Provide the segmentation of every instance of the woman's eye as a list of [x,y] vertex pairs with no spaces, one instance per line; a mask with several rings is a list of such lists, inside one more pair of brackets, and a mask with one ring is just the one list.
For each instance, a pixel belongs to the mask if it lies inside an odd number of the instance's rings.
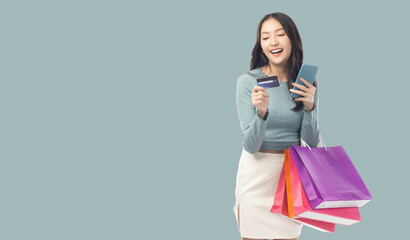
[[277,35],[280,36],[284,36],[286,34],[280,34],[282,35]]
[[263,38],[263,40],[269,39],[267,38]]

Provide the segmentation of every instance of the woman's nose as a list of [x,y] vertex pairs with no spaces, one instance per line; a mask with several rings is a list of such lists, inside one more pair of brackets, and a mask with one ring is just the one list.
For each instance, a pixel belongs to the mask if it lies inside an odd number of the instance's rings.
[[272,40],[271,45],[273,45],[274,46],[278,44],[277,38],[275,37],[273,37]]

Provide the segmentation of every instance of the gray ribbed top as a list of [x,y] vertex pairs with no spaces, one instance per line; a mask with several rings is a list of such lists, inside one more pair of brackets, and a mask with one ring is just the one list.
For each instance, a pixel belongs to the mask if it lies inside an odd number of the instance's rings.
[[283,150],[294,144],[300,146],[300,137],[310,146],[317,146],[319,139],[318,112],[318,94],[319,96],[318,81],[314,100],[315,104],[313,110],[308,113],[304,107],[298,112],[291,110],[296,105],[291,96],[287,85],[287,81],[279,81],[279,87],[269,88],[266,90],[269,96],[269,106],[268,104],[269,114],[264,122],[257,114],[257,109],[252,105],[251,96],[253,87],[257,85],[256,78],[267,76],[259,67],[237,77],[237,82],[236,101],[238,114],[242,131],[242,138],[244,149],[250,153],[255,153],[261,148],[272,150]]

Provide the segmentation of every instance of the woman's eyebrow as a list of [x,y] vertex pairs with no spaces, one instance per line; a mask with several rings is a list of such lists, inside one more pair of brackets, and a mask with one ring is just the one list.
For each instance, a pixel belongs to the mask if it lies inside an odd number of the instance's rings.
[[[285,30],[282,28],[280,28],[273,31],[276,32],[280,30]],[[270,32],[263,32],[260,34],[268,34]]]

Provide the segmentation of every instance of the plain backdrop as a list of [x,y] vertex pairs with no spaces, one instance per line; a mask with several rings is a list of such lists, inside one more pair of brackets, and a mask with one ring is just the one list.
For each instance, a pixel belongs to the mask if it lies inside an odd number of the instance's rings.
[[409,66],[410,42],[408,1],[231,1],[186,1],[78,0],[62,1],[42,0],[34,1],[2,0],[0,7],[0,239],[14,240],[27,239],[55,240],[88,239],[240,239],[233,211],[236,173],[242,147],[240,126],[235,103],[236,80],[238,76],[248,71],[258,23],[265,14],[279,11],[288,14],[295,22],[302,37],[305,63],[319,66],[318,77],[320,85],[320,131],[327,146],[343,146],[363,178],[374,199],[360,209],[363,221],[352,226],[337,226],[335,234],[323,233],[304,226],[300,239],[405,239],[409,210],[409,138]]

